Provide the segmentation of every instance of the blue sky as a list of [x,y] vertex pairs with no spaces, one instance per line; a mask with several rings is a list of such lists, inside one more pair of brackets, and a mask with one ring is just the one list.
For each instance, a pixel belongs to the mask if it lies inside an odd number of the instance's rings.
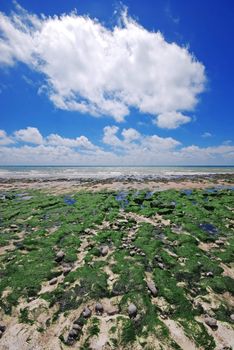
[[233,131],[234,127],[234,88],[233,84],[234,70],[233,24],[234,6],[233,1],[175,1],[149,0],[141,1],[79,0],[35,2],[23,0],[16,2],[2,0],[0,4],[0,94],[1,111],[0,124],[0,164],[57,164],[94,165],[98,164],[153,165],[195,165],[212,164],[229,165],[234,163]]

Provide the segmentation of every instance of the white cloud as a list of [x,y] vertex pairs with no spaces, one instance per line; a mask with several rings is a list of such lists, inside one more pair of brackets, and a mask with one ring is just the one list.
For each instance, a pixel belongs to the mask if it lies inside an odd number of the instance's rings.
[[14,143],[14,140],[12,138],[8,137],[6,132],[4,130],[0,130],[0,145],[8,145]]
[[87,137],[83,136],[78,137],[75,139],[68,138],[64,138],[57,134],[50,134],[47,138],[46,140],[49,145],[61,146],[70,147],[79,147],[85,149],[97,149],[97,147],[92,144],[88,139]]
[[104,129],[103,143],[113,146],[121,146],[121,141],[116,135],[119,129],[117,126],[106,126]]
[[[64,165],[147,165],[194,165],[233,164],[234,160],[234,146],[227,144],[223,144],[211,147],[200,147],[196,145],[192,145],[184,147],[178,140],[170,137],[161,137],[157,135],[148,135],[140,134],[136,129],[125,129],[121,130],[115,126],[106,126],[103,131],[103,143],[102,147],[92,144],[85,135],[73,139],[69,138],[65,138],[56,134],[52,134],[43,137],[35,127],[44,142],[40,144],[28,145],[28,137],[25,139],[25,132],[16,145],[0,145],[0,164],[13,164]],[[0,134],[0,138],[8,137],[5,131],[1,129]],[[14,132],[16,134],[23,130],[24,131],[31,128],[27,128]],[[106,145],[111,146],[111,151],[106,150]],[[12,136],[8,138],[12,141]]]
[[212,137],[212,134],[209,132],[205,132],[201,135],[203,138],[207,138]]
[[123,129],[122,133],[121,133],[125,140],[129,142],[134,141],[132,140],[136,140],[140,138],[140,133],[136,130],[132,128],[128,128],[130,129]]
[[187,123],[191,121],[191,118],[187,116],[185,116],[179,112],[167,112],[159,115],[158,116],[155,122],[158,127],[162,128],[171,129],[175,129],[179,127],[179,126]]
[[42,144],[43,142],[43,138],[38,129],[34,127],[28,127],[25,129],[21,129],[17,131],[15,131],[14,135],[18,141],[22,141],[31,143],[36,144]]
[[[33,69],[44,74],[45,80],[43,91],[47,90],[48,96],[57,108],[88,113],[94,116],[104,115],[111,116],[120,122],[129,112],[131,107],[137,108],[140,112],[155,115],[165,116],[166,113],[175,113],[193,110],[197,103],[198,95],[204,90],[205,78],[204,66],[184,47],[166,41],[160,32],[150,32],[125,14],[122,16],[121,25],[116,26],[111,30],[96,20],[73,13],[66,15],[50,17],[31,15],[17,5],[17,11],[9,16],[0,13],[0,63],[11,66],[18,61],[23,62]],[[189,121],[188,117],[180,115],[180,121],[172,123],[173,127]],[[160,122],[161,126],[167,124]]]

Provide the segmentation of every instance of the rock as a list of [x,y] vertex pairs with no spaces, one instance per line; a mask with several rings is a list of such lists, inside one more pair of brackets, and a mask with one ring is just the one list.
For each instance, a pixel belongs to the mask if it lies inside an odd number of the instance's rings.
[[134,318],[137,314],[137,309],[136,305],[132,303],[132,304],[129,305],[128,309],[128,313],[130,318]]
[[78,334],[78,330],[77,330],[73,328],[73,329],[69,331],[68,337],[75,338],[76,338]]
[[62,261],[65,255],[63,251],[59,251],[56,255],[55,261],[58,262]]
[[135,255],[135,251],[133,250],[132,250],[129,252],[130,256],[134,256]]
[[143,252],[141,252],[140,255],[144,257],[147,255]]
[[101,246],[100,249],[100,253],[102,256],[106,256],[108,254],[109,248],[108,246]]
[[0,330],[0,340],[3,334],[2,330],[1,332]]
[[18,227],[16,224],[12,224],[11,223],[10,228],[14,230],[19,228]]
[[214,276],[213,272],[210,271],[206,273],[206,276],[209,277],[214,277]]
[[231,314],[230,317],[231,321],[234,322],[234,314]]
[[138,313],[135,318],[133,318],[134,323],[136,327],[139,327],[141,323],[142,320],[140,315]]
[[108,315],[111,316],[115,315],[119,313],[119,309],[118,307],[111,304],[109,306],[105,307],[105,310]]
[[73,324],[72,329],[77,331],[81,331],[82,329],[82,327],[78,324]]
[[71,271],[71,267],[64,267],[63,272],[64,275],[66,275]]
[[0,330],[3,334],[5,332],[6,328],[4,325],[0,325]]
[[87,307],[85,307],[82,313],[83,317],[85,318],[89,318],[90,317],[92,313],[90,309]]
[[164,264],[159,262],[158,265],[159,268],[163,270],[165,269],[165,265]]
[[104,309],[102,304],[101,303],[97,303],[95,306],[95,309],[96,313],[100,314],[103,313]]
[[221,240],[217,240],[216,239],[215,244],[219,245],[223,245],[226,243],[224,241],[220,239]]
[[158,293],[158,291],[153,281],[146,281],[147,285],[148,288],[152,295],[152,296],[156,297]]
[[205,322],[209,327],[213,329],[217,329],[218,328],[217,321],[217,320],[211,317],[207,316],[205,318]]
[[49,281],[49,285],[53,285],[57,283],[58,282],[57,278],[54,278]]

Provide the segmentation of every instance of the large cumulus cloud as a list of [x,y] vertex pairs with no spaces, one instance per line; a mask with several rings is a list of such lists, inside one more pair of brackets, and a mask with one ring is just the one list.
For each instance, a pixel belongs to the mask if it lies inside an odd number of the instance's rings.
[[[111,29],[87,16],[82,16],[72,13],[54,17],[38,16],[29,13],[17,4],[16,11],[10,15],[0,14],[0,64],[11,66],[18,62],[23,62],[31,68],[43,74],[45,81],[42,90],[47,92],[49,98],[57,108],[88,113],[94,116],[108,115],[121,122],[129,113],[131,108],[135,108],[141,112],[149,114],[156,118],[156,122],[159,127],[174,128],[191,120],[187,117],[183,117],[182,113],[192,111],[197,103],[199,94],[204,90],[205,78],[204,66],[187,49],[176,44],[167,42],[160,32],[152,32],[144,28],[124,12],[119,25]],[[170,116],[170,122],[166,122],[167,116]]]

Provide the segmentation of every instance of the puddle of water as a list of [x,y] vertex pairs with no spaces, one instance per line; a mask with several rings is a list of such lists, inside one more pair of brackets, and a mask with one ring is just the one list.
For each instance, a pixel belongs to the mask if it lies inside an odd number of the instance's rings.
[[186,195],[186,196],[190,196],[192,194],[192,190],[190,189],[185,189],[180,192]]
[[15,196],[18,201],[21,200],[19,201],[24,200],[29,200],[33,198],[33,197],[28,194],[30,193],[18,193],[20,194],[16,194]]
[[216,235],[218,233],[218,229],[213,225],[208,223],[202,223],[204,224],[200,224],[199,226],[202,230],[211,235]]
[[63,200],[65,204],[70,205],[72,205],[76,203],[76,200],[73,198],[66,196],[68,197],[64,197],[64,200]]
[[155,191],[148,191],[145,196],[145,199],[149,199],[153,196],[154,192]]
[[118,203],[119,201],[122,209],[126,208],[126,207],[129,203],[129,202],[126,197],[128,196],[128,192],[126,192],[122,191],[118,193],[115,197],[115,198]]

